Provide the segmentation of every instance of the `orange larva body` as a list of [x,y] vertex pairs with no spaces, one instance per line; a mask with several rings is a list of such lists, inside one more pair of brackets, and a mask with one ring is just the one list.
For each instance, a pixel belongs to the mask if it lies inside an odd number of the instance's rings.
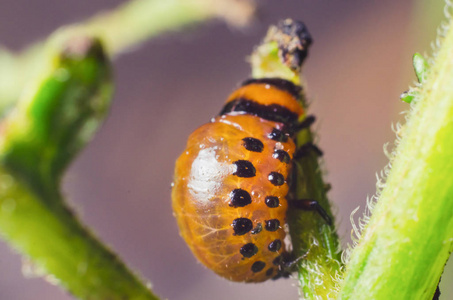
[[288,205],[286,197],[289,191],[288,178],[295,149],[295,143],[289,135],[284,133],[284,129],[299,119],[303,114],[303,109],[297,102],[298,89],[289,82],[275,79],[263,79],[249,82],[234,92],[227,101],[221,115],[196,130],[190,135],[186,148],[177,161],[172,196],[174,212],[182,235],[196,257],[205,265],[221,276],[234,281],[257,282],[263,281],[278,275],[282,257],[285,253],[284,239],[285,235],[286,213]]

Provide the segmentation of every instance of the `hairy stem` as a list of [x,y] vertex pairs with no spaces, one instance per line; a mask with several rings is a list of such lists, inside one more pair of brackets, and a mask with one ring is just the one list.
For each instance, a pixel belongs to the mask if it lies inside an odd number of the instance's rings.
[[392,167],[371,218],[364,231],[360,242],[351,254],[340,299],[432,299],[444,266],[453,248],[453,155],[453,31],[450,25],[442,41],[442,45],[425,77],[423,84],[415,98],[406,125],[398,132],[401,138],[391,161]]
[[[342,266],[341,261],[338,237],[333,225],[331,227],[317,212],[295,209],[288,209],[288,220],[293,249],[293,253],[296,258],[302,258],[298,264],[298,274],[301,294],[307,299],[326,299],[334,297],[337,291],[336,284],[336,278],[340,276]],[[253,78],[276,77],[288,80],[300,86],[299,67],[287,63],[293,59],[287,57],[284,63],[279,52],[289,45],[284,42],[279,44],[273,36],[280,33],[272,26],[265,40],[253,53],[251,58]],[[318,201],[328,215],[332,216],[327,196],[327,185],[323,180],[316,151],[310,151],[309,154],[298,159],[292,164],[296,169],[296,181],[290,194],[293,199],[312,199]],[[313,134],[310,128],[299,131],[296,137],[296,148],[300,150],[302,146],[313,143]],[[302,95],[301,105],[306,107],[306,101]],[[286,37],[282,41],[289,41]],[[302,121],[307,117],[303,116]]]

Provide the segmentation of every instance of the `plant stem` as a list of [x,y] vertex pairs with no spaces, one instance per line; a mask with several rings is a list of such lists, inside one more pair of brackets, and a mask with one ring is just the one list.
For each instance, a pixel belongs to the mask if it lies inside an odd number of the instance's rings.
[[90,141],[106,114],[110,104],[112,89],[110,64],[99,41],[88,37],[73,37],[49,59],[45,59],[47,65],[46,70],[3,122],[1,127],[0,146],[0,234],[15,248],[31,260],[38,270],[42,270],[48,280],[61,286],[77,297],[84,299],[158,299],[112,252],[99,242],[89,230],[83,227],[70,209],[66,207],[60,192],[60,180],[65,169],[78,152]]
[[[81,225],[72,212],[62,204],[62,198],[57,196],[51,199],[43,199],[35,194],[33,190],[25,187],[24,183],[9,175],[9,171],[0,167],[0,227],[1,235],[19,251],[31,259],[36,271],[46,274],[45,279],[51,283],[58,285],[80,299],[113,299],[136,299],[151,300],[158,299],[112,252],[103,245],[85,228]],[[51,206],[45,202],[54,202]]]
[[[84,299],[159,299],[129,269],[86,228],[81,224],[64,202],[59,186],[63,172],[75,156],[90,140],[105,116],[109,106],[112,92],[110,66],[107,56],[112,57],[166,31],[177,30],[191,24],[196,24],[215,17],[222,17],[232,24],[240,26],[249,21],[255,8],[250,2],[233,0],[167,0],[136,0],[127,2],[116,9],[99,15],[82,23],[72,25],[59,31],[47,41],[35,44],[18,55],[12,54],[4,50],[0,50],[0,112],[5,113],[5,109],[20,100],[16,107],[3,121],[0,132],[0,234],[16,249],[31,259],[37,270],[46,274],[49,281],[58,284],[77,297]],[[73,36],[98,36],[105,46],[98,41],[90,38],[70,40],[66,47],[54,55],[54,50]],[[35,85],[28,85],[32,79]]]
[[392,168],[375,208],[372,216],[363,233],[360,242],[351,255],[341,293],[341,299],[432,299],[444,266],[453,248],[453,177],[453,83],[453,31],[450,24],[438,53],[414,102],[406,124],[399,133],[401,138],[391,161]]
[[112,11],[100,14],[87,21],[75,26],[80,27],[90,33],[100,37],[105,42],[107,53],[114,56],[164,32],[180,30],[186,26],[193,24],[197,24],[215,17],[223,18],[235,26],[242,26],[249,22],[254,11],[254,7],[251,2],[230,0],[211,1],[205,0],[168,0],[164,1],[156,0],[135,0],[124,4]]
[[[110,57],[114,57],[123,52],[136,47],[145,41],[166,32],[180,30],[189,25],[195,25],[214,18],[222,18],[234,26],[243,26],[251,20],[255,11],[255,7],[252,2],[239,0],[145,0],[135,0],[126,2],[113,10],[102,13],[81,23],[69,25],[56,32],[56,39],[64,38],[70,30],[72,35],[81,34],[100,37]],[[0,49],[0,113],[16,102],[26,83],[42,71],[44,65],[41,58],[46,55],[45,42],[39,42],[16,55]]]
[[[304,257],[298,262],[300,293],[306,299],[327,299],[332,297],[337,293],[336,280],[340,275],[342,265],[341,261],[338,237],[333,226],[329,226],[324,219],[320,217],[318,213],[296,209],[289,209],[287,216],[294,254],[296,258]],[[275,42],[276,29],[272,26],[265,40],[253,53],[251,58],[253,78],[266,77],[276,77],[288,80],[300,86],[299,68],[282,61],[279,51],[284,47],[288,47],[288,44]],[[316,199],[330,217],[332,215],[326,192],[326,185],[323,180],[317,156],[314,151],[296,160],[293,165],[296,169],[296,182],[290,196],[295,199]],[[298,149],[307,143],[313,143],[313,134],[310,129],[303,129],[296,136],[296,148]],[[306,102],[302,94],[301,105],[306,109]],[[300,121],[304,120],[305,116]]]

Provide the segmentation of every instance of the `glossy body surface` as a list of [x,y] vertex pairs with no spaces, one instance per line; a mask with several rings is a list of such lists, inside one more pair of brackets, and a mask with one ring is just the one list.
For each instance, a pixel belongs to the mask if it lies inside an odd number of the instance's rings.
[[276,79],[259,79],[247,81],[229,97],[219,116],[196,130],[190,135],[186,148],[177,161],[172,196],[174,212],[180,229],[181,234],[196,257],[205,265],[221,276],[234,281],[259,282],[279,275],[286,251],[284,244],[287,204],[287,196],[289,189],[288,180],[291,170],[292,159],[295,152],[295,144],[287,129],[293,126],[303,115],[303,110],[297,101],[300,89],[287,81]]

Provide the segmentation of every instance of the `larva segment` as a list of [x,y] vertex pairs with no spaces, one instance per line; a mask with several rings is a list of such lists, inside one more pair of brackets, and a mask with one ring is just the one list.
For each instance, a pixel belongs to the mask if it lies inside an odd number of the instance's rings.
[[[286,218],[288,185],[286,181],[290,171],[291,164],[281,160],[279,155],[275,157],[276,151],[285,152],[291,160],[296,146],[290,137],[284,142],[268,138],[274,130],[280,128],[282,124],[269,121],[251,115],[225,115],[216,118],[212,123],[205,124],[194,132],[189,138],[186,149],[177,161],[174,186],[172,193],[173,206],[181,234],[197,258],[205,265],[220,275],[234,281],[260,282],[277,275],[281,254],[285,251],[283,226],[286,222]],[[284,179],[277,184],[269,179],[270,174],[278,174]],[[254,141],[252,148],[247,141]],[[252,165],[255,172],[249,171]]]

